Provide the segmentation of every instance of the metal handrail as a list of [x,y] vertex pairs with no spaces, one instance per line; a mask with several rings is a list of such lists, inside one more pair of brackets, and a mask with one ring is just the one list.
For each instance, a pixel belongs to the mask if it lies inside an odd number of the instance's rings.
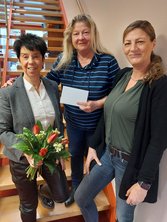
[[[8,62],[8,58],[9,46],[10,32],[11,28],[12,14],[13,4],[13,0],[10,1],[10,6],[9,15],[7,16],[8,18],[7,23],[6,21],[7,27],[7,32],[6,43],[6,47],[4,59],[3,66],[2,81],[2,86],[6,81],[7,70],[8,64],[7,66]],[[5,0],[5,4],[6,2],[6,0]]]
[[80,0],[76,0],[76,2],[78,6],[79,10],[81,14],[85,14],[84,10],[82,6],[82,4]]

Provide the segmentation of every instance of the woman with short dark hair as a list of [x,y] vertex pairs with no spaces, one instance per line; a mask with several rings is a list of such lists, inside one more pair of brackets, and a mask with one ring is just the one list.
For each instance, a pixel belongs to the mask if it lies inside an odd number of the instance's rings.
[[[38,203],[38,191],[36,178],[30,181],[26,174],[26,170],[29,165],[34,166],[34,160],[32,156],[25,154],[21,151],[12,147],[18,142],[17,134],[21,134],[23,132],[23,128],[25,127],[31,130],[37,120],[41,122],[44,128],[47,129],[50,124],[53,128],[57,128],[63,136],[63,129],[62,116],[60,110],[58,86],[55,82],[47,79],[41,78],[40,71],[42,70],[44,63],[44,58],[47,48],[45,41],[42,38],[32,34],[22,34],[14,43],[14,49],[21,65],[23,70],[23,74],[17,78],[13,85],[0,90],[0,139],[4,146],[4,153],[9,159],[10,170],[12,175],[12,179],[17,189],[20,201],[19,210],[20,208],[21,218],[23,222],[36,222],[36,210]],[[64,187],[60,187],[60,178],[55,170],[52,175],[46,165],[41,163],[42,171],[41,169],[41,174],[47,183],[53,199],[57,202],[64,202],[68,197],[68,188],[67,183]],[[43,201],[46,207],[50,209],[54,208],[54,202],[43,196]],[[65,174],[63,170],[63,174],[66,179]]]

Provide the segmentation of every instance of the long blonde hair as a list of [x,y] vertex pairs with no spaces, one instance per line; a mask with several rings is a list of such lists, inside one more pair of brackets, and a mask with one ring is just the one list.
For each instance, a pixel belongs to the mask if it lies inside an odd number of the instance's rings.
[[64,68],[68,65],[69,65],[72,59],[73,53],[75,50],[75,49],[72,44],[72,34],[74,27],[77,22],[82,22],[86,24],[86,26],[90,28],[91,32],[91,48],[94,53],[102,54],[103,53],[110,54],[102,45],[100,41],[99,34],[95,23],[89,15],[81,14],[76,16],[75,16],[69,24],[64,32],[63,49],[63,51],[61,59],[56,68],[58,70],[62,68]]
[[[162,58],[158,55],[154,54],[154,52],[151,53],[151,59],[150,57],[151,62],[148,68],[147,73],[149,73],[145,76],[144,81],[146,82],[150,82],[153,80],[158,79],[162,76],[165,75],[162,62]],[[154,41],[156,38],[155,31],[153,27],[150,22],[149,22],[145,20],[137,20],[129,25],[124,31],[123,36],[123,42],[124,42],[126,35],[133,30],[137,28],[141,29],[149,36],[151,41]]]

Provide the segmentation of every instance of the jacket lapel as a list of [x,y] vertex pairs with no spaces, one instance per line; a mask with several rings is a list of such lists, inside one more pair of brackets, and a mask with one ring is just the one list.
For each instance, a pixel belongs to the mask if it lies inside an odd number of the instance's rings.
[[34,116],[33,113],[30,102],[29,101],[24,85],[23,78],[21,75],[18,79],[17,77],[17,83],[16,81],[15,88],[16,92],[15,92],[20,102],[21,106],[20,108],[22,113],[29,122],[31,127],[32,126],[33,126],[35,122]]
[[56,86],[56,84],[54,88],[53,84],[51,84],[50,80],[43,78],[42,80],[45,87],[48,95],[51,101],[54,108],[55,114],[55,123],[54,127],[58,127],[59,129],[60,125],[60,119],[61,119],[59,111],[59,105],[57,101],[59,101],[59,96],[58,91]]

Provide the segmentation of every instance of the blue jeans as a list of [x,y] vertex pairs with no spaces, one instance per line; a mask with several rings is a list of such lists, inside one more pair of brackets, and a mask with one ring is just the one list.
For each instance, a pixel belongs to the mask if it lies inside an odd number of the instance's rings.
[[73,187],[77,187],[80,183],[83,177],[84,165],[84,156],[88,155],[87,154],[88,148],[89,147],[88,145],[92,135],[93,135],[94,131],[94,130],[79,129],[72,126],[67,122],[67,133],[69,140],[69,151],[71,155],[71,169],[72,185]]
[[91,169],[90,174],[85,176],[79,186],[75,193],[74,197],[76,202],[79,206],[85,220],[85,222],[98,222],[98,212],[95,204],[94,199],[99,192],[111,181],[115,178],[116,192],[116,210],[117,220],[120,222],[131,222],[133,221],[134,213],[135,206],[131,206],[126,203],[126,201],[119,198],[118,194],[122,178],[127,165],[127,162],[124,160],[114,156],[113,156],[107,149],[101,159],[102,166],[96,165]]

